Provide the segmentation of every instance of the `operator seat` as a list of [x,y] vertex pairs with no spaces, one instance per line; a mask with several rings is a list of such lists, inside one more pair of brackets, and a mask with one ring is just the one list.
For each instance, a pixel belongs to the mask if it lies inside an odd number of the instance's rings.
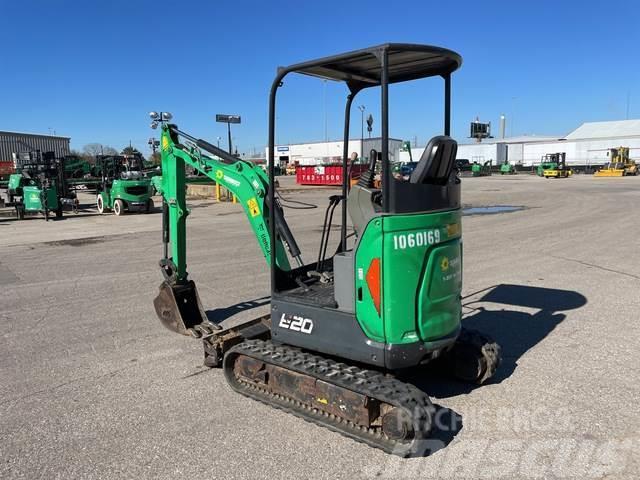
[[429,184],[444,185],[448,180],[455,163],[457,152],[457,142],[448,136],[443,135],[434,137],[429,141],[422,154],[417,166],[409,178],[409,182],[415,184]]

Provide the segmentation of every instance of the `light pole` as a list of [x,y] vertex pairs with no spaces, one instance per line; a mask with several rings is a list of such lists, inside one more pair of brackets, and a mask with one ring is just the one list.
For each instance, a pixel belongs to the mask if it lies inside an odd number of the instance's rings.
[[328,142],[328,125],[327,114],[326,93],[326,85],[327,81],[325,78],[323,81],[323,98],[324,120],[324,132],[325,142]]
[[518,98],[519,97],[511,97],[512,105],[511,111],[512,110],[510,126],[511,126],[511,136],[515,136],[515,128],[514,130],[515,122],[515,118],[516,102]]
[[364,105],[360,105],[359,107],[358,105],[358,110],[360,110],[361,114],[361,147],[360,156],[362,162],[363,155],[363,151],[364,145],[363,147],[364,137],[364,113],[366,108]]
[[151,147],[153,156],[155,157],[157,146],[158,148],[160,141],[154,138],[154,137],[150,137],[148,141],[148,145]]
[[217,147],[220,148],[220,142],[222,138],[223,137],[219,136],[217,138]]
[[231,130],[230,126],[232,123],[237,124],[241,124],[241,119],[240,115],[216,114],[216,122],[223,123],[227,123],[228,129],[228,149],[230,155],[233,155]]

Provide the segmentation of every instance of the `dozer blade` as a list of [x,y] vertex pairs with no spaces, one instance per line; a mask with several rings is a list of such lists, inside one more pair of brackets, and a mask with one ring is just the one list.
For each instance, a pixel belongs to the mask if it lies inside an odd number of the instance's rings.
[[625,174],[623,170],[602,170],[595,173],[593,177],[621,177]]
[[198,338],[220,328],[218,325],[214,324],[208,320],[204,311],[194,282],[190,280],[185,285],[173,285],[165,280],[160,286],[158,295],[154,300],[154,306],[158,317],[163,325],[170,330],[183,335],[191,335]]

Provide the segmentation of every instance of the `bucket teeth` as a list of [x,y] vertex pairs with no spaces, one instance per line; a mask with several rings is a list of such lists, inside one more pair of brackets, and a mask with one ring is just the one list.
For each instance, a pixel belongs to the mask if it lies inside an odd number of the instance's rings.
[[191,328],[187,330],[189,331],[188,332],[193,338],[198,339],[202,337],[202,333],[198,330],[195,328]]

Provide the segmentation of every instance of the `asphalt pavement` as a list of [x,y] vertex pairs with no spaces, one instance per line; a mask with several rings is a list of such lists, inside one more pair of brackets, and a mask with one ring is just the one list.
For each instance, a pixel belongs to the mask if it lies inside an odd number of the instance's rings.
[[[517,206],[523,209],[487,215],[467,215],[463,219],[465,324],[493,335],[502,344],[504,361],[490,384],[474,388],[428,372],[412,372],[408,376],[443,408],[433,455],[401,460],[231,392],[220,370],[203,368],[200,342],[164,330],[155,316],[152,301],[162,278],[157,264],[161,255],[160,214],[97,215],[89,194],[81,194],[82,211],[48,223],[36,216],[20,222],[0,217],[0,478],[65,478],[267,479],[302,478],[517,478],[634,479],[640,476],[639,298],[640,276],[640,178],[599,179],[580,175],[558,181],[518,175],[463,179],[463,200],[466,206]],[[245,319],[268,312],[268,270],[239,204],[194,200],[188,224],[188,271],[197,284],[205,308],[216,318]],[[308,261],[317,255],[324,210],[334,189],[295,189],[286,197],[318,205],[317,209],[284,211]]]

